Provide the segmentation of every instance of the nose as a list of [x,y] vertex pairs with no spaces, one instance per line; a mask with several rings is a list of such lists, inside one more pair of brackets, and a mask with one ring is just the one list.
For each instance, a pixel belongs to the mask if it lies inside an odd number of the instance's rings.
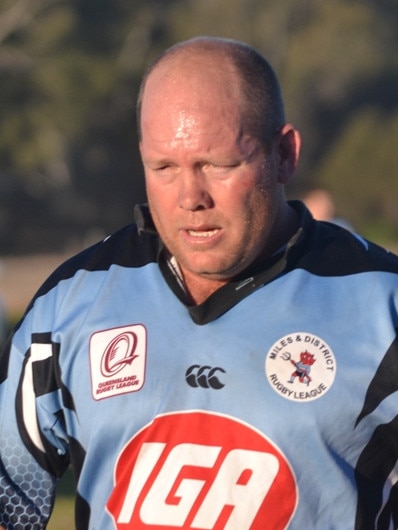
[[201,210],[209,208],[213,206],[213,201],[210,193],[208,189],[208,185],[206,181],[206,177],[199,171],[184,171],[180,176],[179,203],[179,207],[186,210],[191,211]]

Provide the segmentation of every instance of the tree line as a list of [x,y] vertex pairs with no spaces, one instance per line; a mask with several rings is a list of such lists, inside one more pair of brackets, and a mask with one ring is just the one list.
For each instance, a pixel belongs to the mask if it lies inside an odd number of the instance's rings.
[[268,58],[280,77],[286,103],[287,117],[300,129],[304,141],[302,161],[294,181],[288,189],[289,197],[297,197],[312,187],[324,187],[334,194],[339,215],[348,218],[359,232],[384,242],[397,240],[398,229],[398,182],[396,178],[398,125],[398,3],[394,0],[336,0],[329,2],[313,0],[106,0],[0,0],[0,255],[59,250],[85,245],[131,221],[134,204],[145,200],[143,173],[138,153],[135,126],[135,100],[144,67],[163,49],[176,42],[197,35],[216,35],[243,40],[254,46]]

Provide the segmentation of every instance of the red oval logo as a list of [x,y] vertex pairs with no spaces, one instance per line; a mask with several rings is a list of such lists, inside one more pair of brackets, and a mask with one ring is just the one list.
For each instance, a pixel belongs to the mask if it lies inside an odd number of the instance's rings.
[[298,496],[295,478],[288,462],[280,450],[262,434],[253,428],[233,418],[212,413],[194,411],[174,413],[159,416],[132,438],[121,453],[115,468],[115,486],[107,504],[107,508],[118,530],[159,530],[170,529],[199,530],[269,530],[281,530],[286,529],[294,513]]

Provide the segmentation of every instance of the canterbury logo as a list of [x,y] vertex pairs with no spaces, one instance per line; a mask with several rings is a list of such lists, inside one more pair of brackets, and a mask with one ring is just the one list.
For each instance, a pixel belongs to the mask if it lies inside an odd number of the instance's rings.
[[222,389],[225,385],[218,379],[217,372],[225,373],[225,370],[220,367],[215,367],[213,368],[209,366],[191,365],[187,370],[185,376],[187,382],[190,386],[195,388],[199,387],[203,388]]

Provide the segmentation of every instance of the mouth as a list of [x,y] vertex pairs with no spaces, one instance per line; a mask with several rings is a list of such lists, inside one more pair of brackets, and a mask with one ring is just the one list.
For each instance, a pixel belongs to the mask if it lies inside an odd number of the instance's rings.
[[221,227],[211,226],[207,225],[207,226],[202,225],[197,227],[187,227],[183,229],[181,234],[186,244],[195,248],[200,248],[205,249],[211,248],[215,245],[219,243],[220,239],[222,236],[223,231]]
[[188,229],[187,232],[191,237],[200,238],[210,238],[214,236],[220,232],[220,229],[216,228],[212,229],[204,230],[200,230]]

